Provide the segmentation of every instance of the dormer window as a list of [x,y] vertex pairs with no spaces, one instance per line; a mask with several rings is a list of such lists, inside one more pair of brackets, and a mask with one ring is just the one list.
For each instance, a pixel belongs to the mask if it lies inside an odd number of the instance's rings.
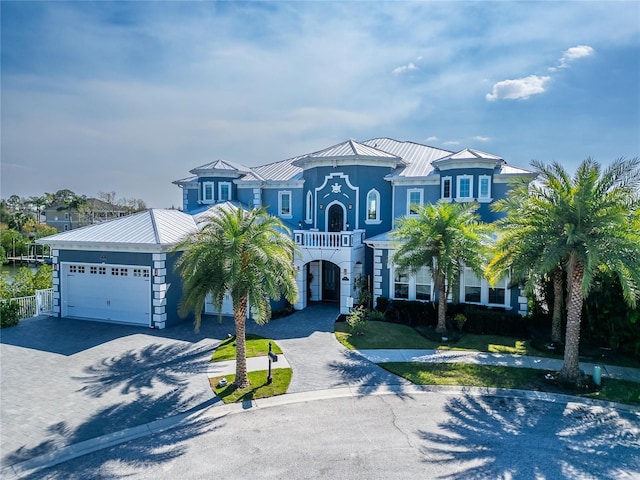
[[491,177],[487,175],[483,175],[479,177],[478,190],[478,202],[491,202]]
[[473,201],[473,182],[472,184],[473,177],[469,175],[461,175],[457,177],[457,195],[456,200],[461,201]]
[[452,196],[452,177],[448,176],[449,177],[444,177],[442,178],[441,187],[441,197],[442,199],[451,200]]
[[227,201],[231,200],[231,184],[228,182],[219,182],[218,189],[218,200],[222,202],[223,201]]
[[206,203],[210,203],[214,202],[214,182],[203,182],[202,185],[202,202]]

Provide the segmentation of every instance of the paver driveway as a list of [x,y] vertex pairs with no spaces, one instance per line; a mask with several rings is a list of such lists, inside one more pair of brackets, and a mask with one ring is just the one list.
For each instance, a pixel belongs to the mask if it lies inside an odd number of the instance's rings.
[[[11,465],[55,450],[60,447],[213,404],[214,399],[206,374],[208,360],[219,341],[233,331],[233,320],[225,317],[220,325],[216,317],[207,319],[197,334],[189,322],[163,331],[78,320],[42,317],[21,322],[19,326],[3,330],[0,345],[1,376],[0,391],[0,458],[2,466]],[[264,326],[248,324],[248,331],[277,339],[294,371],[290,392],[298,392],[347,386],[377,386],[403,385],[402,381],[359,356],[346,350],[336,341],[332,332],[338,309],[329,305],[316,305],[288,317],[275,320]]]

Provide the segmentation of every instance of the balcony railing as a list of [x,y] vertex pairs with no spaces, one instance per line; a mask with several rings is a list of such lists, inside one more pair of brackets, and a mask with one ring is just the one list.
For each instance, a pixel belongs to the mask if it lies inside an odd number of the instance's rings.
[[308,248],[332,249],[361,246],[363,243],[364,230],[347,231],[337,232],[322,232],[310,230],[294,230],[294,241],[296,245],[302,246]]

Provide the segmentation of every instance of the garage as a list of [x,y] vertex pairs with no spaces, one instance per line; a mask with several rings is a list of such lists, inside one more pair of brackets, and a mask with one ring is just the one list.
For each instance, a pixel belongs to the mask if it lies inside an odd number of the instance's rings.
[[72,263],[61,262],[62,304],[62,317],[77,317],[147,326],[151,326],[151,293],[150,268],[140,266],[105,264]]

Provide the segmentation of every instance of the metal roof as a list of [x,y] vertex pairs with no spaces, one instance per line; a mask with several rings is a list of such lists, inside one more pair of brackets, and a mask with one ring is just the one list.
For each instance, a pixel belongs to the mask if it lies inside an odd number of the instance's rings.
[[194,168],[189,172],[193,174],[204,173],[208,171],[224,171],[241,173],[245,173],[250,171],[251,169],[243,165],[236,163],[220,159]]
[[339,158],[343,157],[392,158],[399,158],[395,155],[390,153],[352,140],[349,140],[341,143],[307,155],[301,158]]
[[486,159],[498,161],[503,161],[502,157],[501,157],[484,152],[472,149],[467,148],[443,158],[440,160],[471,160]]
[[162,209],[150,209],[145,211],[122,217],[113,220],[68,231],[40,239],[38,243],[53,244],[80,243],[143,245],[172,245],[178,243],[188,234],[197,231],[196,222],[192,216],[178,210]]
[[302,168],[292,164],[292,162],[301,157],[296,157],[289,159],[261,166],[256,167],[252,170],[264,180],[279,181],[295,180],[301,178]]
[[388,138],[374,138],[363,143],[388,152],[401,158],[404,162],[408,164],[406,167],[398,167],[392,176],[409,177],[424,177],[430,175],[434,169],[433,164],[434,161],[451,154],[453,152],[407,141],[399,141]]

